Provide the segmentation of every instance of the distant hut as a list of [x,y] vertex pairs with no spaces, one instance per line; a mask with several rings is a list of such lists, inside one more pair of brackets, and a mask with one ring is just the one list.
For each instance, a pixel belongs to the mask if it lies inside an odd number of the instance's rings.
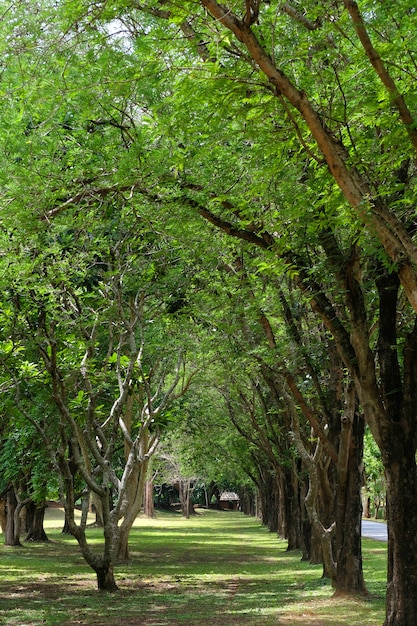
[[223,491],[220,496],[220,505],[222,509],[227,510],[236,510],[239,508],[240,498],[235,492]]

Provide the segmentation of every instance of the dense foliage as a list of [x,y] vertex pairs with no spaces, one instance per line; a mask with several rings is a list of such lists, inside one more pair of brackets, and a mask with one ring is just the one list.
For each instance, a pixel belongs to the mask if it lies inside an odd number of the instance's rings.
[[[387,477],[390,536],[386,626],[414,623],[417,610],[413,590],[416,552],[403,538],[414,536],[416,476],[417,336],[417,252],[415,242],[416,57],[416,9],[406,0],[389,7],[370,1],[284,3],[249,0],[226,6],[210,0],[178,3],[167,1],[42,2],[4,6],[1,24],[2,67],[0,204],[1,302],[2,477],[4,494],[13,488],[18,504],[29,497],[38,502],[59,488],[71,529],[96,572],[102,567],[85,546],[85,520],[77,527],[72,513],[76,499],[95,504],[109,537],[103,558],[109,571],[116,555],[126,557],[129,525],[139,506],[149,461],[164,437],[185,477],[224,485],[225,477],[243,491],[248,479],[257,487],[265,524],[287,537],[290,547],[302,547],[306,558],[323,558],[325,572],[341,591],[364,592],[359,534],[362,439],[366,419]],[[53,463],[57,476],[48,487],[39,477],[41,464]],[[371,459],[367,457],[368,485],[377,484]],[[97,574],[103,586],[114,584],[111,574]]]

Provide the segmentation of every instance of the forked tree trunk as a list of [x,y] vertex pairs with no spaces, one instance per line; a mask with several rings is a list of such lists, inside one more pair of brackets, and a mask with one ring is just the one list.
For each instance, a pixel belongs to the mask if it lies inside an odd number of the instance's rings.
[[114,557],[118,543],[119,537],[117,526],[113,525],[109,522],[105,525],[104,538],[104,544],[101,555],[95,552],[88,543],[84,527],[76,525],[73,519],[69,516],[68,518],[71,531],[73,535],[77,540],[83,557],[87,563],[94,571],[97,577],[97,586],[99,591],[116,591],[118,588],[114,576]]
[[302,440],[298,415],[297,410],[288,393],[284,392],[284,396],[291,411],[291,420],[293,440],[299,454],[308,472],[309,480],[309,486],[307,494],[305,498],[305,505],[312,527],[312,538],[320,539],[321,551],[323,562],[323,576],[329,577],[333,585],[335,586],[337,575],[337,568],[333,553],[333,540],[336,530],[336,525],[333,521],[330,526],[324,525],[317,508],[320,485],[319,474],[319,469],[323,453],[323,447],[321,441],[317,439],[314,454],[310,454],[306,449]]
[[129,561],[129,546],[128,541],[130,532],[134,522],[142,507],[147,473],[148,469],[148,460],[144,460],[139,467],[138,465],[131,475],[131,479],[126,493],[127,497],[124,504],[126,508],[124,513],[123,520],[118,529],[117,560],[124,562]]

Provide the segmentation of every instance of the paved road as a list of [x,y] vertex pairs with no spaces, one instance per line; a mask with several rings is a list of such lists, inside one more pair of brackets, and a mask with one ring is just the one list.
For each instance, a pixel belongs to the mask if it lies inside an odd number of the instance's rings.
[[387,541],[387,527],[385,523],[369,521],[367,520],[362,520],[362,536],[373,539],[383,541]]

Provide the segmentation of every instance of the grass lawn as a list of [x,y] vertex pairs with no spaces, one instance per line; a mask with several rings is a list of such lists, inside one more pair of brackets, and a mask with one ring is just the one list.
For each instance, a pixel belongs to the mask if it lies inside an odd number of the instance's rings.
[[[47,544],[25,544],[23,548],[0,547],[0,624],[10,626],[70,625],[151,626],[273,626],[378,626],[383,623],[386,562],[386,544],[364,539],[364,561],[365,575],[370,595],[369,599],[333,598],[332,588],[321,577],[321,567],[301,562],[299,553],[287,553],[285,544],[259,525],[259,521],[236,512],[199,511],[199,515],[188,521],[178,515],[158,512],[156,519],[139,518],[131,534],[131,563],[116,566],[116,576],[120,590],[114,594],[97,592],[94,572],[86,566],[73,539],[61,535],[62,511],[49,509],[46,527],[51,542]],[[92,540],[100,542],[100,531],[93,528],[90,532]]]

